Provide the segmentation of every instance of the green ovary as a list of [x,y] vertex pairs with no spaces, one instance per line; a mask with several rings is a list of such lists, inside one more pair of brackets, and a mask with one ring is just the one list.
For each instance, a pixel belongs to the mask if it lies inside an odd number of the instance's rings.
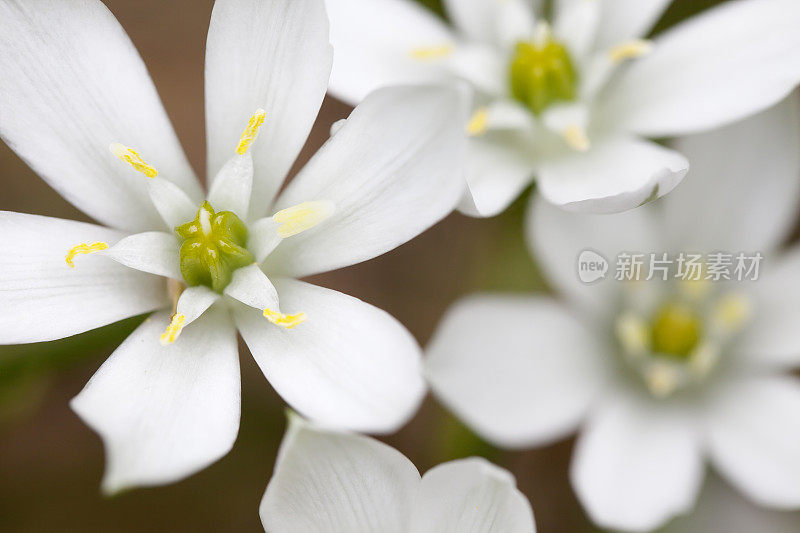
[[186,283],[191,286],[205,285],[220,293],[229,284],[235,270],[253,263],[255,257],[246,249],[247,241],[247,228],[238,216],[229,211],[215,212],[213,208],[207,201],[199,208],[195,219],[175,228],[175,232],[183,240],[180,250],[180,269]]
[[538,114],[554,103],[560,101],[570,101],[576,98],[577,75],[570,56],[565,46],[550,38],[543,46],[530,42],[518,42],[510,67],[510,78],[512,94],[519,101]]
[[680,359],[687,359],[698,344],[702,333],[702,327],[701,322],[692,309],[682,304],[665,304],[655,315],[651,328],[651,339],[653,352]]

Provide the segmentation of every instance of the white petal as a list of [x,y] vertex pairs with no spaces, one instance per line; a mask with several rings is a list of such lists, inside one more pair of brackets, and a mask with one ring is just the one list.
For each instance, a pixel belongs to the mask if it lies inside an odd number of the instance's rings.
[[399,452],[386,445],[368,437],[324,430],[301,420],[294,414],[290,419],[290,426],[283,440],[273,474],[260,505],[260,516],[265,530],[271,533],[406,533],[413,500],[419,484],[420,476],[413,464]]
[[686,174],[689,164],[683,156],[671,150],[643,140],[617,137],[596,141],[587,152],[577,152],[547,161],[542,162],[539,169],[538,182],[540,193],[551,202],[569,211],[595,213],[614,213],[631,209],[650,199],[662,196],[671,191]]
[[[526,223],[526,235],[532,255],[536,257],[548,281],[579,310],[605,314],[619,287],[615,279],[614,265],[620,252],[645,253],[663,248],[653,209],[646,206],[623,213],[612,215],[598,215],[569,213],[550,204],[541,198],[533,196]],[[609,265],[602,278],[592,283],[583,283],[578,275],[579,259],[584,250],[590,250],[601,255]]]
[[167,312],[157,313],[140,326],[108,359],[71,403],[73,410],[103,438],[107,455],[107,465],[103,480],[103,491],[112,494],[128,487],[169,483],[194,473],[226,454],[235,440],[239,425],[240,395],[239,367],[235,331],[223,308],[208,312],[188,327],[174,344],[165,347],[159,344],[159,338],[169,322]]
[[745,120],[712,132],[679,139],[673,146],[690,160],[691,169],[685,181],[662,202],[665,232],[671,237],[673,247],[683,251],[698,250],[707,251],[720,250],[770,253],[787,238],[794,225],[800,200],[800,117],[797,98],[791,97],[774,108]]
[[587,56],[593,46],[599,22],[601,7],[601,2],[597,0],[572,0],[564,8],[559,10],[554,22],[553,31],[556,37],[566,45],[573,57],[580,61]]
[[271,217],[267,217],[257,221],[250,225],[248,235],[248,249],[254,256],[257,263],[263,262],[266,258],[282,241],[277,231],[281,224],[277,222]]
[[757,364],[769,367],[800,367],[800,361],[800,316],[800,275],[800,247],[794,245],[791,250],[782,257],[766,257],[761,269],[763,273],[757,281],[753,283],[752,290],[754,313],[753,322],[746,327],[738,346],[739,351]]
[[596,48],[603,49],[616,45],[629,40],[646,36],[650,30],[670,4],[672,0],[602,0],[600,18],[597,30],[596,43]]
[[255,170],[250,207],[250,219],[265,215],[273,198],[305,142],[323,99],[330,73],[332,53],[328,40],[327,20],[322,2],[318,0],[275,0],[268,2],[253,0],[225,0],[215,2],[208,37],[206,56],[206,113],[208,148],[208,175],[213,177],[232,156],[249,118],[260,108],[266,112],[266,118],[255,141],[250,148]]
[[148,190],[150,198],[153,204],[170,231],[176,227],[194,219],[199,206],[194,202],[176,185],[159,177],[148,180]]
[[243,155],[235,155],[222,167],[213,181],[208,197],[208,200],[217,212],[222,211],[231,211],[244,221],[247,217],[253,182],[253,160],[249,151]]
[[683,413],[670,411],[672,406],[654,403],[648,398],[638,395],[621,399],[617,399],[601,407],[590,421],[577,443],[570,474],[573,487],[579,499],[594,522],[604,528],[638,531],[649,531],[662,525],[673,516],[687,512],[692,508],[703,479],[703,466],[697,432],[692,422]]
[[175,235],[161,232],[148,232],[127,236],[101,254],[107,256],[125,266],[141,271],[178,280],[182,279],[179,262],[179,244]]
[[443,62],[442,67],[454,75],[470,84],[483,93],[494,96],[504,96],[508,93],[507,74],[507,56],[496,49],[487,45],[468,43],[462,43],[455,47],[453,51]]
[[220,298],[219,294],[204,286],[187,287],[181,294],[178,301],[176,311],[184,316],[184,320],[183,327],[187,326],[201,316]]
[[455,206],[464,188],[463,167],[466,139],[463,128],[467,121],[466,99],[463,92],[455,88],[418,86],[383,89],[373,93],[355,109],[341,130],[324,145],[282,194],[276,207],[281,209],[307,201],[318,200],[332,202],[336,212],[315,228],[286,239],[267,260],[267,267],[297,277],[350,265],[378,256],[408,241],[446,216]]
[[415,50],[441,50],[444,56],[456,40],[444,22],[428,10],[414,2],[406,0],[325,0],[331,27],[330,37],[334,48],[334,63],[330,83],[331,94],[355,106],[376,88],[401,84],[428,82],[446,78],[447,74],[442,67],[445,57],[414,58]]
[[46,341],[66,337],[166,306],[168,302],[165,284],[162,279],[128,268],[98,254],[76,256],[74,260],[75,268],[69,268],[64,257],[73,247],[82,243],[104,242],[111,245],[123,237],[123,233],[90,224],[10,212],[0,212],[0,232],[5,242],[5,252],[0,255],[0,307],[6,311],[0,315],[0,344],[13,344]]
[[573,431],[587,411],[605,377],[599,345],[590,332],[560,305],[549,299],[481,295],[462,300],[449,310],[426,350],[425,373],[436,395],[473,429],[492,442],[502,447],[526,447],[554,441]]
[[608,99],[603,112],[620,127],[647,136],[667,136],[709,129],[729,123],[764,109],[784,98],[800,81],[800,6],[796,0],[745,0],[723,4],[678,26],[656,39],[653,53],[635,62],[607,88]]
[[800,453],[797,445],[800,440],[800,384],[795,378],[786,376],[757,378],[729,385],[717,398],[710,414],[708,435],[711,459],[722,474],[741,491],[760,505],[789,509],[800,507]]
[[437,466],[425,473],[415,502],[409,531],[416,533],[535,533],[533,512],[527,499],[516,487],[512,473],[493,465],[484,459],[474,457],[448,462]]
[[484,0],[444,0],[444,5],[447,13],[461,33],[469,40],[497,44],[508,43],[516,39],[530,38],[533,33],[535,24],[534,9],[534,2],[527,0],[488,1]]
[[275,311],[279,311],[278,296],[276,289],[271,282],[258,265],[250,265],[236,270],[229,285],[225,288],[224,293],[229,296],[249,306],[262,311],[267,307]]
[[466,156],[466,174],[468,189],[459,208],[466,215],[487,217],[493,216],[505,210],[518,195],[532,182],[535,170],[535,162],[526,152],[506,142],[515,135],[510,132],[489,132],[484,136],[470,140]]
[[101,1],[89,0],[78,3],[55,3],[44,0],[17,0],[0,3],[0,125],[0,135],[13,150],[66,199],[94,218],[110,226],[134,231],[161,228],[160,218],[148,199],[146,177],[109,153],[110,143],[120,142],[134,149],[163,176],[179,185],[191,195],[200,197],[200,188],[178,142],[143,62],[122,28]]
[[307,320],[289,331],[272,325],[258,311],[243,308],[237,309],[236,320],[241,334],[270,383],[291,406],[311,419],[328,425],[367,432],[390,432],[401,426],[415,411],[424,393],[424,386],[420,373],[420,351],[413,337],[393,318],[384,312],[357,299],[337,292],[294,280],[275,280],[284,313],[306,312]]

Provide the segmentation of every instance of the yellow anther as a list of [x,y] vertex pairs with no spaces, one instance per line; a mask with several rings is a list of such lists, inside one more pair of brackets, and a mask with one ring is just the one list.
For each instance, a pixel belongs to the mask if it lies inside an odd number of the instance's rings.
[[77,255],[88,254],[108,249],[108,244],[104,242],[95,242],[93,243],[83,243],[73,247],[68,252],[65,257],[66,262],[71,269],[75,267],[73,260]]
[[660,363],[654,363],[644,370],[644,380],[649,391],[657,398],[664,398],[673,394],[680,384],[681,380],[677,370],[673,367]]
[[185,314],[177,313],[173,315],[170,323],[163,334],[160,337],[160,344],[164,346],[174,343],[180,334],[184,326],[185,320]]
[[648,325],[643,318],[630,314],[626,314],[619,317],[616,322],[616,332],[618,340],[626,352],[633,354],[641,354],[650,349],[650,334]]
[[472,137],[484,135],[488,129],[489,119],[489,110],[485,107],[478,107],[473,114],[467,126],[467,134]]
[[711,343],[704,343],[699,346],[690,354],[689,363],[689,369],[696,378],[705,378],[715,366],[719,358],[719,350],[717,346]]
[[437,46],[423,47],[415,48],[411,50],[410,54],[413,59],[422,61],[440,59],[448,56],[453,52],[454,48],[452,45],[447,44]]
[[108,147],[112,153],[121,160],[131,165],[136,170],[142,173],[149,178],[153,178],[158,175],[158,171],[153,167],[146,163],[136,151],[120,143],[113,143]]
[[236,152],[240,155],[245,154],[258,135],[259,129],[265,120],[266,114],[264,110],[259,108],[249,120],[247,125],[242,134],[239,142],[236,148]]
[[636,40],[627,41],[619,44],[613,47],[608,50],[608,56],[611,61],[615,63],[620,63],[626,60],[640,57],[649,54],[653,49],[653,43],[649,40],[636,39]]
[[325,201],[308,201],[282,210],[274,214],[272,218],[275,222],[283,224],[276,229],[280,238],[286,238],[297,234],[312,228],[330,216],[334,211],[334,206],[331,202]]
[[573,149],[577,151],[584,152],[588,151],[591,145],[588,137],[583,128],[577,125],[569,125],[563,132],[563,137],[566,143]]
[[302,323],[307,319],[306,314],[302,312],[291,315],[285,314],[266,308],[263,312],[263,316],[267,318],[272,323],[287,329],[290,329]]
[[715,305],[713,315],[716,323],[720,326],[729,331],[734,331],[739,329],[750,319],[752,312],[750,301],[744,296],[740,294],[729,294],[722,297]]

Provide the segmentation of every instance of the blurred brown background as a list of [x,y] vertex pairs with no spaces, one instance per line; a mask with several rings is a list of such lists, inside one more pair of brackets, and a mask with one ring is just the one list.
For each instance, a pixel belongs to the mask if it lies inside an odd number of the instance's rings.
[[[216,464],[187,480],[165,487],[135,490],[107,500],[98,493],[103,464],[102,441],[68,409],[68,400],[78,393],[99,365],[142,318],[138,318],[59,342],[36,345],[0,347],[0,531],[261,531],[257,507],[269,478],[285,423],[283,405],[243,347],[242,367],[243,409],[239,438],[232,452]],[[424,344],[444,311],[457,297],[478,290],[546,290],[523,246],[520,231],[524,201],[519,201],[506,213],[490,220],[474,220],[456,214],[412,242],[371,262],[317,277],[313,281],[363,299],[394,314]],[[212,0],[109,0],[105,1],[133,39],[148,66],[185,149],[198,175],[204,175],[203,61],[205,40]],[[440,462],[462,456],[480,454],[513,471],[523,492],[531,499],[540,533],[593,531],[570,490],[567,477],[571,440],[528,452],[501,452],[480,441],[429,398],[416,418],[398,434],[384,439],[408,456],[422,472]],[[53,192],[2,143],[0,145],[0,209],[82,220],[88,219]],[[324,141],[332,122],[349,114],[348,106],[328,98],[299,163],[306,161]],[[717,0],[676,0],[661,27],[710,5]],[[430,7],[439,11],[438,0],[423,0]]]

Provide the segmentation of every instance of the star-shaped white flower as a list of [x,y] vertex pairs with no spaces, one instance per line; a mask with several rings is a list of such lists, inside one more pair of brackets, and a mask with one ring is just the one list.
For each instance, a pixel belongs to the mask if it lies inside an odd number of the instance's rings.
[[474,88],[473,116],[465,128],[471,139],[466,167],[468,190],[460,209],[467,214],[489,216],[501,212],[536,177],[538,190],[549,202],[574,212],[620,212],[670,192],[687,172],[689,163],[683,154],[646,140],[681,135],[718,127],[762,110],[784,98],[800,80],[800,3],[795,0],[739,0],[721,5],[649,40],[643,39],[667,7],[670,0],[554,0],[552,25],[535,14],[533,0],[443,0],[452,27],[411,0],[327,0],[335,58],[330,91],[353,105],[376,87],[413,82],[465,80]]
[[[572,484],[589,515],[604,528],[647,531],[692,508],[702,480],[706,456],[731,483],[757,503],[778,508],[800,508],[800,382],[784,370],[800,365],[800,276],[800,247],[782,253],[777,248],[791,231],[800,199],[800,117],[795,96],[772,109],[733,126],[679,140],[675,147],[694,159],[696,173],[670,196],[651,205],[616,216],[569,214],[537,199],[529,223],[530,244],[546,275],[566,299],[563,303],[548,297],[481,295],[460,302],[447,315],[430,345],[425,369],[435,393],[481,435],[503,447],[527,447],[559,439],[581,427],[571,470]],[[576,264],[581,251],[591,249],[613,263],[620,253],[670,253],[673,260],[682,252],[763,254],[757,281],[683,281],[672,276],[667,282],[643,269],[639,281],[601,280],[588,285],[579,280]],[[712,276],[710,263],[702,279]]]
[[236,438],[240,413],[240,382],[236,330],[240,332],[270,383],[291,406],[311,419],[351,430],[382,432],[394,430],[412,414],[424,394],[419,348],[411,335],[390,315],[354,298],[295,279],[360,262],[386,252],[419,234],[451,211],[461,194],[462,179],[456,159],[466,146],[456,122],[469,114],[464,96],[457,90],[391,88],[371,94],[280,195],[278,190],[305,141],[325,94],[332,58],[322,0],[218,0],[214,7],[207,44],[206,87],[210,189],[206,196],[184,156],[141,59],[115,18],[100,1],[63,2],[42,0],[18,2],[3,0],[0,6],[0,134],[9,145],[68,200],[107,227],[10,212],[0,213],[0,230],[8,248],[0,259],[0,343],[15,344],[62,338],[132,316],[156,310],[109,358],[71,405],[105,440],[108,464],[103,482],[104,491],[169,482],[194,472],[227,453]]
[[261,503],[260,514],[265,530],[274,533],[527,533],[535,533],[533,512],[527,498],[517,489],[512,474],[478,457],[447,462],[434,467],[421,477],[414,464],[394,448],[368,437],[327,430],[311,424],[295,416],[290,416],[290,425],[283,440],[273,474]]

